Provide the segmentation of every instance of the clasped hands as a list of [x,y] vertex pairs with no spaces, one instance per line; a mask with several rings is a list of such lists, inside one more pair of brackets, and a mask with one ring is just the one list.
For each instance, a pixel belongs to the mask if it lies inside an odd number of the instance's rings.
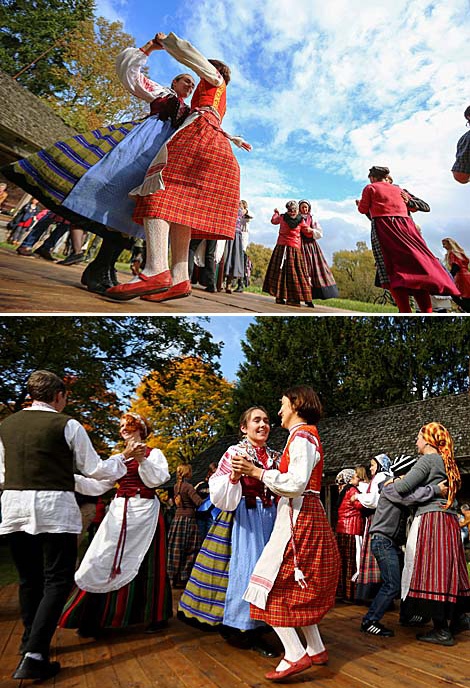
[[145,443],[135,440],[130,440],[127,444],[125,448],[122,453],[126,460],[135,459],[140,464],[146,457],[147,448]]
[[253,477],[259,477],[255,474],[258,470],[254,464],[245,457],[246,455],[241,454],[237,454],[231,458],[232,471],[231,476],[231,481],[234,482],[238,481],[242,475]]

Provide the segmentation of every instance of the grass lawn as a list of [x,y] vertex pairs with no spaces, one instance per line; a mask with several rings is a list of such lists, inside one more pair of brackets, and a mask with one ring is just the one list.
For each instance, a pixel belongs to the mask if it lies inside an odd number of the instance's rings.
[[[315,305],[320,305],[347,310],[362,312],[379,313],[398,313],[398,309],[393,305],[383,305],[371,303],[338,298],[323,300],[314,300]],[[246,292],[267,295],[260,287],[252,286],[245,288]]]

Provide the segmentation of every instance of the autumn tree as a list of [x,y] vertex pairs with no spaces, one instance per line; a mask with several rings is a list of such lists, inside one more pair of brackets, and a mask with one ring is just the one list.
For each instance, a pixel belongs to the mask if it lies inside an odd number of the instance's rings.
[[371,302],[381,292],[374,286],[375,280],[375,263],[372,250],[368,249],[365,242],[357,242],[355,250],[344,250],[333,253],[332,271],[336,281],[341,297],[354,300],[366,302]]
[[110,22],[100,16],[95,23],[91,20],[83,22],[69,35],[63,56],[67,69],[67,83],[60,91],[49,96],[47,100],[60,117],[69,125],[82,133],[107,124],[142,117],[148,114],[148,104],[131,96],[122,86],[115,71],[115,58],[124,48],[135,45],[133,37],[123,31],[123,25],[119,22]]
[[[94,0],[0,0],[0,61],[1,69],[12,77],[30,64],[34,62],[17,80],[37,96],[45,96],[59,92],[67,86],[67,71],[64,58],[65,47],[70,34],[80,21],[92,20],[95,5]],[[48,50],[46,55],[39,57]]]
[[175,355],[198,355],[205,363],[210,361],[213,369],[218,370],[217,358],[220,354],[220,346],[212,341],[212,336],[200,325],[188,318],[146,317],[139,318],[121,317],[30,317],[0,318],[0,349],[2,353],[0,368],[0,418],[21,409],[26,399],[26,382],[32,371],[39,369],[49,369],[68,379],[71,392],[69,405],[66,410],[87,424],[95,438],[112,445],[117,439],[117,419],[123,408],[129,406],[121,399],[131,395],[137,380],[149,371],[162,369]]
[[225,380],[212,365],[195,356],[175,358],[160,371],[155,371],[145,376],[137,388],[137,398],[133,401],[131,409],[143,415],[150,421],[155,433],[151,442],[165,453],[173,471],[179,463],[190,463],[202,451],[209,446],[219,432],[224,431],[233,394],[233,385]]
[[254,404],[265,404],[274,420],[279,407],[279,397],[287,387],[300,383],[312,385],[319,393],[328,416],[421,400],[429,397],[462,392],[468,389],[470,321],[462,317],[436,318],[417,317],[411,318],[389,317],[373,318],[369,317],[317,318],[262,317],[248,327],[242,347],[246,360],[240,367],[231,417],[234,422],[243,409]]
[[251,276],[251,285],[262,287],[263,282],[265,277],[272,252],[272,249],[260,244],[250,243],[247,248],[247,254],[253,265]]

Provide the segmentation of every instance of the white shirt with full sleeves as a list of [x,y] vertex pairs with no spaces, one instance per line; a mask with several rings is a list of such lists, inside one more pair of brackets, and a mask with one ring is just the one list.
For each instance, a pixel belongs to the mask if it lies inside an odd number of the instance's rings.
[[[127,513],[126,537],[122,561],[120,565],[121,572],[111,578],[111,574],[123,521],[124,511],[126,501],[124,497],[114,497],[108,511],[89,547],[75,575],[75,581],[78,587],[89,592],[103,593],[119,589],[130,582],[136,576],[145,555],[149,548],[157,528],[160,505],[158,498],[148,499],[138,496],[128,498]],[[169,480],[170,476],[165,455],[158,449],[152,449],[149,455],[138,467],[139,476],[147,487],[156,488]]]
[[382,472],[378,472],[373,478],[369,486],[368,491],[357,495],[357,498],[360,502],[365,508],[374,509],[377,507],[378,501],[380,496],[379,487],[382,483],[390,477]]
[[130,47],[123,50],[116,58],[116,72],[122,84],[127,91],[133,95],[147,102],[151,102],[159,97],[163,97],[174,92],[169,88],[163,86],[147,77],[142,71],[148,59],[148,55],[139,49]]
[[[2,518],[0,525],[0,535],[19,531],[23,531],[33,535],[46,532],[57,533],[81,533],[82,527],[81,514],[74,493],[70,491],[26,490],[5,490],[1,496]],[[64,437],[73,454],[76,470],[87,477],[107,481],[104,487],[108,489],[109,480],[113,483],[127,473],[127,469],[122,454],[116,455],[105,461],[101,460],[95,450],[83,426],[74,419],[70,419],[65,426]],[[0,488],[5,479],[5,452],[3,444],[0,438]],[[32,413],[36,410],[57,412],[54,408],[42,402],[34,402],[27,411]]]

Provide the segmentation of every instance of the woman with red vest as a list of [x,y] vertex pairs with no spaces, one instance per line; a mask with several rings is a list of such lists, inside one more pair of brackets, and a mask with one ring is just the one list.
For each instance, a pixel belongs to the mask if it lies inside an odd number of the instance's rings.
[[279,235],[269,263],[263,285],[263,291],[275,296],[277,304],[300,307],[301,299],[307,303],[312,303],[312,295],[311,284],[307,266],[302,252],[301,235],[301,230],[308,228],[308,224],[299,212],[299,208],[297,202],[293,200],[286,203],[287,212],[281,215],[276,207],[270,223],[279,226]]
[[[259,479],[275,494],[280,496],[273,532],[256,565],[243,598],[250,603],[250,613],[252,618],[264,621],[273,627],[285,649],[284,658],[275,670],[266,674],[266,679],[278,681],[316,665],[328,663],[328,655],[319,632],[318,623],[334,605],[340,565],[338,547],[320,499],[323,464],[323,452],[316,425],[321,415],[321,402],[311,387],[298,386],[285,391],[279,413],[282,427],[289,429],[289,438],[278,469],[262,470],[238,455],[231,460],[234,471]],[[296,631],[300,626],[307,644],[305,648]]]
[[[147,250],[145,270],[128,283],[108,290],[106,295],[118,300],[126,300],[145,295],[145,300],[160,301],[188,296],[191,290],[188,269],[189,242],[191,238],[222,239],[233,239],[235,230],[240,194],[239,167],[228,140],[249,151],[252,147],[239,137],[231,137],[222,130],[220,125],[226,111],[226,88],[230,80],[230,68],[219,60],[208,60],[189,43],[173,34],[158,33],[153,41],[181,63],[195,71],[201,79],[194,93],[191,104],[191,113],[184,124],[160,150],[148,169],[142,184],[131,191],[136,203],[133,221],[144,226]],[[170,240],[172,266],[170,273],[168,257],[168,240]]]
[[358,486],[360,479],[354,469],[345,468],[337,474],[335,481],[339,488],[337,513],[336,536],[341,559],[341,570],[337,593],[337,597],[347,601],[354,601],[354,585],[352,578],[357,570],[358,550],[358,540],[364,534],[365,522],[362,505],[358,500],[351,501],[352,494],[361,494]]
[[[127,473],[119,482],[115,496],[105,517],[98,529],[75,575],[76,585],[64,609],[59,626],[78,629],[79,634],[84,637],[96,637],[103,627],[124,627],[131,624],[147,622],[147,632],[153,632],[166,625],[168,618],[172,615],[171,591],[166,573],[166,539],[162,513],[155,489],[167,481],[170,477],[166,459],[160,450],[147,448],[146,454],[140,459],[127,459]],[[139,414],[129,412],[124,414],[120,421],[120,435],[126,445],[132,441],[146,442],[149,431],[147,423]]]
[[390,172],[388,167],[373,166],[369,171],[369,184],[363,188],[361,199],[356,201],[359,212],[368,216],[372,221],[371,236],[372,248],[377,269],[377,285],[390,291],[400,313],[411,313],[409,297],[414,296],[421,313],[432,313],[430,294],[458,296],[459,292],[448,273],[429,249],[409,214],[408,208],[402,196],[402,188],[387,182]]

